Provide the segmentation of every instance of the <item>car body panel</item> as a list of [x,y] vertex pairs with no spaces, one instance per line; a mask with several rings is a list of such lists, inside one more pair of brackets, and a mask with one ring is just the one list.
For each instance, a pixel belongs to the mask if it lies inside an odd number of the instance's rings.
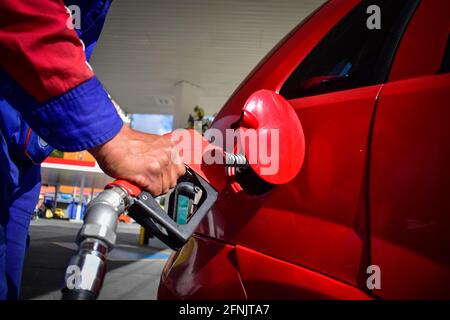
[[191,238],[181,251],[173,254],[169,259],[162,274],[158,292],[158,299],[164,300],[169,299],[177,299],[181,298],[186,299],[246,299],[246,295],[242,285],[237,265],[234,246],[196,235]]
[[446,45],[449,40],[450,24],[450,2],[445,0],[422,0],[404,36],[393,64],[389,81],[383,88],[378,101],[372,139],[369,180],[371,229],[371,263],[379,266],[381,273],[381,289],[373,291],[375,295],[388,299],[450,299],[450,203],[448,199],[450,179],[450,132],[449,127],[450,73],[439,74]]
[[231,243],[236,243],[275,257],[325,273],[354,285],[356,285],[365,272],[367,264],[367,240],[364,179],[367,143],[372,112],[380,86],[373,86],[352,90],[299,99],[290,102],[304,125],[306,144],[306,158],[300,174],[290,183],[278,186],[268,193],[260,196],[249,195],[245,192],[236,192],[229,188],[221,195],[212,210],[212,214],[207,216],[199,231],[209,236]]
[[372,232],[372,263],[380,267],[383,287],[375,293],[386,298],[450,298],[450,203],[449,199],[450,173],[450,132],[449,128],[450,112],[449,98],[450,88],[450,74],[423,77],[390,83],[384,87],[379,100],[373,135],[370,177],[370,207]]
[[236,248],[238,262],[243,284],[245,288],[248,299],[253,300],[276,299],[302,299],[306,300],[319,299],[332,299],[363,300],[372,299],[367,294],[356,288],[322,274],[307,269],[260,253],[239,245]]

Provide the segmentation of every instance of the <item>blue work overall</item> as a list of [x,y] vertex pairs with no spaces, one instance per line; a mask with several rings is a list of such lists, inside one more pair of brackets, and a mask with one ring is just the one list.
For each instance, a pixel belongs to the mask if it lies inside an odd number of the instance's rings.
[[[41,186],[40,163],[49,155],[53,148],[37,135],[24,120],[21,113],[23,107],[37,102],[6,73],[0,68],[0,299],[18,299],[19,295],[25,254],[27,249],[28,230],[32,214],[37,203]],[[71,0],[66,2],[66,6],[77,5],[81,8],[81,29],[76,31],[85,45],[85,54],[88,61],[91,55],[101,31],[112,0]]]

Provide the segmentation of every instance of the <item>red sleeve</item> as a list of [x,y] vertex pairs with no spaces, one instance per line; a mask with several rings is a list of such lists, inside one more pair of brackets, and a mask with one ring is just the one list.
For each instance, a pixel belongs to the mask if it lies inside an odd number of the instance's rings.
[[0,0],[0,66],[6,71],[29,93],[41,102],[64,93],[93,77],[93,72],[87,64],[81,43],[75,31],[67,26],[69,16],[62,0]]

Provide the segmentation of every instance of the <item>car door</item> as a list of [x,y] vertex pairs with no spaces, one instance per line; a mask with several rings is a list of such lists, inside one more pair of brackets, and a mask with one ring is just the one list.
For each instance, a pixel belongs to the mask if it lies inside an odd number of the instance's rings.
[[450,72],[450,2],[445,0],[422,0],[398,50],[388,82],[381,91],[376,110],[371,151],[370,168],[371,263],[380,267],[381,289],[373,291],[379,297],[393,299],[413,298],[417,299],[450,298],[450,146]]

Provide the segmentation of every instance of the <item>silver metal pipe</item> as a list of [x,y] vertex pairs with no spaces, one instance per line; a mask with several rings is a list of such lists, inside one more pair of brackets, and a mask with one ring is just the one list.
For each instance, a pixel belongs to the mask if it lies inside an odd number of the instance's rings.
[[63,299],[77,300],[84,299],[96,299],[100,292],[106,272],[106,258],[108,254],[113,248],[116,242],[116,232],[118,220],[118,216],[126,210],[132,203],[131,197],[122,189],[118,187],[105,190],[92,200],[87,207],[83,225],[77,236],[77,242],[79,246],[76,254],[72,257],[66,270],[65,281],[65,287],[63,290]]

